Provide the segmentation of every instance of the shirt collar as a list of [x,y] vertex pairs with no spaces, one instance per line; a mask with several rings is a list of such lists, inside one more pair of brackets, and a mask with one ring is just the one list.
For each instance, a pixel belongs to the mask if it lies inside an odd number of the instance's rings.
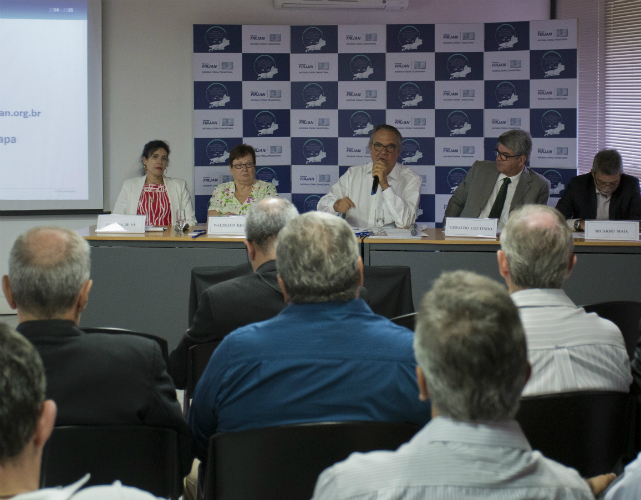
[[599,196],[603,197],[606,201],[611,199],[613,193],[612,193],[609,195],[605,195],[602,193],[595,187],[596,192],[597,196]]
[[535,289],[528,289],[520,290],[511,294],[512,300],[517,307],[547,307],[551,306],[560,307],[567,307],[578,308],[562,289],[557,289],[537,288]]
[[[389,178],[394,180],[398,180],[398,176],[400,171],[400,168],[398,168],[401,164],[397,162],[390,173],[386,176]],[[367,173],[371,174],[371,173],[373,169],[373,162],[369,162],[368,165]]]
[[[510,176],[511,184],[515,185],[518,183],[521,176],[525,167],[519,173],[511,177]],[[502,182],[503,179],[507,177],[504,173],[500,173],[497,182]]]

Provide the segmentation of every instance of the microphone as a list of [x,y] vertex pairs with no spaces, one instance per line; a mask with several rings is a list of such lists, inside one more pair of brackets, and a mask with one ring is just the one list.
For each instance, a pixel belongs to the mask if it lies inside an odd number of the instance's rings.
[[379,180],[378,176],[374,176],[373,181],[371,193],[371,195],[375,195],[379,184]]

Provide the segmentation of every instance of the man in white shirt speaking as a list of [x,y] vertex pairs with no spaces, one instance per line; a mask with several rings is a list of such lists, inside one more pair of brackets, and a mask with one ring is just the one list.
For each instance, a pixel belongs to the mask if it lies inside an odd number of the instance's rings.
[[408,227],[415,222],[420,195],[421,179],[417,174],[397,161],[401,150],[402,136],[395,127],[386,124],[382,124],[375,127],[370,135],[369,146],[372,161],[366,164],[350,168],[318,203],[317,210],[330,213],[345,214],[345,219],[352,227],[371,228],[375,227],[375,210],[380,209],[384,210],[385,225],[395,224],[396,227]]
[[561,288],[564,282],[569,276],[577,260],[573,250],[573,238],[564,216],[556,209],[541,205],[528,205],[513,212],[500,237],[501,248],[498,252],[499,269],[507,284],[513,301],[518,308],[528,343],[528,356],[533,375],[523,391],[523,396],[581,390],[604,390],[628,392],[632,379],[629,359],[622,334],[616,325],[594,313],[586,313],[582,307],[577,307]]

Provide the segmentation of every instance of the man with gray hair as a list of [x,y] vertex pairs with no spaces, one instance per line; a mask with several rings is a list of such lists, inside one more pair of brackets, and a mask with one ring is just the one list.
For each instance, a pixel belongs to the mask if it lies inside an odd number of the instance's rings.
[[175,429],[178,434],[181,470],[184,476],[189,472],[192,456],[191,435],[176,397],[175,387],[168,373],[158,344],[152,340],[134,335],[87,334],[77,327],[83,310],[87,304],[92,282],[90,278],[90,251],[88,243],[74,231],[57,227],[36,227],[19,236],[11,249],[9,263],[9,274],[2,277],[2,288],[9,305],[17,311],[19,323],[17,330],[31,342],[39,352],[47,372],[47,397],[55,401],[58,408],[57,425],[148,425]]
[[[398,227],[408,227],[415,222],[420,195],[421,179],[417,174],[397,161],[401,151],[402,137],[399,131],[391,125],[381,124],[372,129],[368,146],[372,162],[350,168],[318,203],[317,210],[338,215],[344,214],[345,220],[354,227],[373,228],[375,224],[375,213],[377,209],[383,210],[385,225],[394,225]],[[376,189],[373,179],[377,178]]]
[[568,184],[556,207],[568,220],[568,224],[574,231],[585,231],[584,223],[585,219],[600,220],[641,220],[641,196],[638,178],[623,173],[622,157],[616,149],[602,149],[595,155],[592,168],[589,173],[573,177]]
[[586,313],[583,308],[577,307],[561,288],[578,260],[573,251],[573,236],[562,214],[554,208],[540,205],[530,205],[513,212],[500,237],[501,248],[497,255],[500,272],[507,284],[512,299],[518,308],[528,341],[528,355],[532,368],[532,376],[524,390],[524,395],[531,395],[582,390],[607,390],[628,392],[632,379],[629,359],[622,334],[614,324],[594,313]]
[[[546,458],[532,449],[515,419],[522,390],[530,373],[525,338],[517,310],[503,287],[491,279],[468,272],[443,273],[421,302],[414,339],[414,350],[417,362],[416,374],[421,400],[431,399],[432,421],[396,451],[380,451],[352,454],[348,459],[325,470],[317,481],[313,500],[359,500],[374,499],[399,500],[422,499],[470,499],[474,498],[510,500],[555,498],[588,500],[594,498],[589,486],[576,471]],[[614,474],[589,480],[599,491],[614,478]]]
[[226,337],[214,353],[196,388],[189,417],[196,444],[198,459],[206,459],[208,438],[218,432],[229,432],[294,423],[351,420],[425,423],[430,419],[429,405],[418,401],[414,378],[415,364],[412,354],[412,332],[374,313],[357,294],[363,279],[362,262],[356,237],[348,224],[340,218],[320,212],[309,212],[289,222],[277,237],[276,258],[279,284],[289,305],[274,318],[240,328]]
[[242,326],[271,318],[280,312],[287,305],[277,282],[275,244],[279,232],[287,223],[298,216],[298,211],[288,200],[281,198],[266,198],[249,207],[245,228],[246,237],[244,241],[252,267],[253,273],[218,283],[206,289],[201,296],[192,326],[187,330],[176,349],[171,353],[169,362],[171,374],[178,388],[185,388],[187,379],[187,350],[194,345],[222,340],[226,335]]
[[512,210],[527,204],[547,204],[550,186],[549,181],[526,166],[532,149],[532,141],[529,133],[522,130],[511,130],[502,134],[497,140],[496,161],[475,161],[465,178],[455,190],[446,207],[443,223],[447,217],[494,218],[498,219],[498,228],[503,228]]

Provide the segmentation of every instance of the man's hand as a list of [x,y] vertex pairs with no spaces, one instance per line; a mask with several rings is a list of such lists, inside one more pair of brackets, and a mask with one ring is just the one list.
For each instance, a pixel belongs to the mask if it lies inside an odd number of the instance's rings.
[[356,208],[354,202],[348,197],[344,197],[334,203],[333,208],[335,212],[345,213],[352,208]]
[[616,474],[612,473],[608,473],[590,478],[586,480],[592,492],[595,497],[605,490],[614,479],[616,479]]
[[372,173],[372,177],[378,176],[379,180],[379,184],[382,190],[386,190],[389,186],[387,179],[387,166],[383,160],[378,160],[373,166]]

